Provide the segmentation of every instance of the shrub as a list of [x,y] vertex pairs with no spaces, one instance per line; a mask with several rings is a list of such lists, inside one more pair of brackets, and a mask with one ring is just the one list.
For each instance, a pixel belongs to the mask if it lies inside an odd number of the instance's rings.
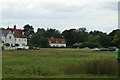
[[17,43],[14,45],[18,47],[20,45]]
[[8,47],[11,45],[8,43],[4,44]]

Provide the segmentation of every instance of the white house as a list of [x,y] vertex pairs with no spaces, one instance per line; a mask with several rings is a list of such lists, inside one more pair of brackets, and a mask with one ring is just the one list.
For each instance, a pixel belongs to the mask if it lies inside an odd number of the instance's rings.
[[[2,41],[5,48],[9,45],[9,49],[14,49],[12,48],[16,49],[14,48],[20,46],[24,45],[25,47],[27,44],[27,38],[24,34],[23,30],[19,29],[18,28],[17,30],[15,25],[14,28],[12,28],[2,29],[1,37],[0,37]],[[16,46],[16,45],[17,45],[18,46]]]
[[64,37],[63,39],[57,38],[53,38],[53,37],[49,39],[48,38],[49,45],[52,47],[66,47],[66,43]]
[[26,47],[27,43],[27,36],[25,36],[23,30],[19,29],[16,29],[16,25],[14,25],[14,28],[7,28],[7,30],[11,31],[15,38],[15,44],[19,44],[19,46],[25,45]]

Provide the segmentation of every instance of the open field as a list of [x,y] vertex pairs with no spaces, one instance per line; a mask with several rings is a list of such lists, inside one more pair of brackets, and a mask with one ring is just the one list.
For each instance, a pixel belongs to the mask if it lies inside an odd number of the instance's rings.
[[114,52],[104,51],[93,51],[89,49],[67,49],[57,48],[53,49],[47,48],[48,49],[32,50],[9,50],[3,51],[3,78],[82,78],[86,77],[91,78],[103,78],[107,77],[108,78],[112,78],[116,77],[117,70],[117,66]]

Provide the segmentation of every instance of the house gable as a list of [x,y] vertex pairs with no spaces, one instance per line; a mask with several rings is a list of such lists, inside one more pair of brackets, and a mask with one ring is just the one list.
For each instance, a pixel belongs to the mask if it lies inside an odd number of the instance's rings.
[[23,30],[19,29],[14,28],[16,29],[12,28],[7,28],[7,30],[9,30],[13,33],[16,38],[26,38],[28,37],[23,34],[24,33]]

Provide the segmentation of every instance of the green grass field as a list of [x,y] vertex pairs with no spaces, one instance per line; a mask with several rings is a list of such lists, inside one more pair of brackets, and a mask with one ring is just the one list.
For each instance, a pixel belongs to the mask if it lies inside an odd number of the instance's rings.
[[83,77],[92,78],[115,78],[117,74],[117,65],[114,52],[104,51],[93,51],[89,49],[72,49],[52,48],[42,49],[42,48],[39,50],[7,50],[3,51],[3,78],[85,78]]

